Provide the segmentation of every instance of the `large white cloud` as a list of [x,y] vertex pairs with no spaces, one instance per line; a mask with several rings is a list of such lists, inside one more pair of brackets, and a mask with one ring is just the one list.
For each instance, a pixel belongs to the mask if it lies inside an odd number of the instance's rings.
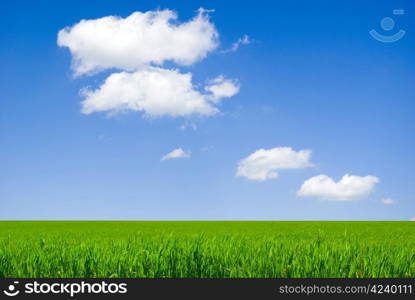
[[313,165],[310,163],[311,151],[309,150],[294,151],[291,147],[276,147],[278,148],[267,149],[259,149],[247,157],[239,161],[236,175],[248,178],[248,179],[253,180],[261,181],[278,177],[278,169],[296,169],[310,167]]
[[108,112],[112,114],[129,110],[134,111],[140,111],[149,116],[155,117],[166,116],[185,116],[193,114],[206,115],[213,115],[219,111],[215,106],[222,99],[226,97],[231,97],[239,91],[239,86],[233,81],[225,79],[221,76],[211,81],[208,85],[205,92],[201,92],[196,89],[192,82],[192,77],[191,73],[181,73],[177,70],[173,70],[151,67],[133,73],[123,72],[111,74],[97,90],[84,89],[81,94],[86,98],[82,103],[82,112],[86,114],[90,114],[94,112]]
[[178,148],[173,150],[172,151],[165,155],[161,158],[161,161],[173,159],[182,158],[187,158],[191,156],[190,152],[187,152],[182,149],[182,148]]
[[333,179],[326,175],[321,175],[315,176],[305,181],[297,193],[299,196],[314,197],[320,198],[324,200],[337,201],[347,201],[363,199],[369,195],[374,188],[375,184],[379,182],[379,178],[370,175],[366,176],[360,176],[345,174],[340,181],[336,182]]
[[113,68],[130,71],[137,70],[147,65],[160,65],[167,61],[171,61],[181,65],[189,65],[206,57],[207,53],[217,47],[218,33],[204,9],[199,9],[199,13],[193,19],[183,23],[178,23],[176,13],[168,9],[144,12],[135,12],[125,18],[111,16],[90,20],[83,20],[72,26],[60,30],[58,34],[58,46],[68,47],[72,55],[72,67],[76,75],[95,73],[104,69]]
[[200,9],[195,17],[187,22],[179,23],[175,12],[168,9],[144,12],[136,12],[125,18],[110,16],[92,20],[82,20],[71,27],[66,27],[58,32],[58,46],[68,47],[72,55],[72,67],[76,76],[84,74],[93,74],[106,69],[113,68],[122,70],[109,75],[102,85],[95,89],[85,88],[80,91],[84,98],[81,111],[86,114],[97,112],[107,112],[111,114],[126,111],[140,111],[151,117],[168,116],[213,115],[219,111],[217,106],[223,98],[230,98],[239,92],[239,84],[234,80],[230,80],[221,75],[211,80],[203,87],[192,83],[192,73],[182,73],[175,69],[164,69],[160,66],[168,60],[179,65],[189,65],[203,58],[218,45],[218,34],[213,23],[211,23],[206,10]]

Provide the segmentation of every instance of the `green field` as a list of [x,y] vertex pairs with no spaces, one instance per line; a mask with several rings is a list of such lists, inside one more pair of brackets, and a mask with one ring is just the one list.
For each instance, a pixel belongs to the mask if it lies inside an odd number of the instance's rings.
[[415,277],[415,222],[242,222],[201,222],[191,221],[169,222],[65,221],[26,222],[0,221],[0,277],[195,277],[199,278],[256,277]]

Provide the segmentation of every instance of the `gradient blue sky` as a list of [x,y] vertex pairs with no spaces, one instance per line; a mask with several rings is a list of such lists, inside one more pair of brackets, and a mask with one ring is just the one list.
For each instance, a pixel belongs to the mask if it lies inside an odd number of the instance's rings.
[[[388,1],[295,1],[96,1],[1,1],[0,8],[0,219],[150,219],[361,220],[408,220],[415,217],[415,59],[415,1]],[[220,35],[220,46],[205,59],[188,67],[179,67],[184,72],[193,72],[196,84],[222,73],[239,80],[241,87],[239,94],[222,102],[220,116],[190,119],[198,129],[179,130],[189,119],[167,117],[149,120],[138,113],[123,114],[109,118],[104,114],[81,115],[79,90],[86,86],[98,87],[111,72],[74,79],[70,68],[71,56],[67,48],[59,48],[56,43],[58,30],[82,20],[114,15],[125,17],[133,12],[169,8],[177,11],[180,21],[188,21],[199,7],[216,10],[210,16]],[[238,161],[261,148],[267,148],[289,146],[296,150],[311,149],[314,168],[281,171],[277,179],[258,182],[235,176]],[[340,202],[298,197],[296,192],[305,180],[319,174],[326,174],[338,181],[346,173],[363,176],[371,174],[381,178],[374,190],[365,200]],[[395,20],[397,29],[407,30],[404,38],[395,43],[380,43],[367,34],[372,28],[382,32],[379,21],[388,16]],[[191,151],[192,157],[160,162],[161,157],[178,146]],[[221,53],[245,33],[255,42],[240,47],[237,52]],[[380,203],[383,198],[391,198],[396,202],[390,206]],[[405,9],[405,15],[393,16],[392,9]]]

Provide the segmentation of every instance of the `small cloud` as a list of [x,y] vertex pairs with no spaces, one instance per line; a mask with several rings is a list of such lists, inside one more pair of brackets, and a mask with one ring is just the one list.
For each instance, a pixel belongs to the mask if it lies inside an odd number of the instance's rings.
[[214,103],[218,103],[221,99],[225,98],[229,98],[233,96],[239,92],[240,86],[236,80],[226,79],[222,74],[213,79],[208,81],[208,85],[204,88],[206,92],[210,92],[209,100]]
[[414,217],[409,220],[411,221],[415,221],[415,217]]
[[386,205],[391,205],[396,203],[396,201],[392,199],[388,198],[383,199],[379,200],[382,201],[380,202]]
[[333,179],[326,175],[321,175],[315,176],[305,181],[297,193],[298,196],[311,197],[316,197],[324,200],[333,201],[344,201],[359,200],[364,198],[370,194],[373,190],[375,185],[379,182],[379,178],[374,176],[369,175],[364,177],[346,174],[337,183]]
[[278,176],[278,170],[283,169],[299,169],[313,166],[310,162],[311,152],[310,150],[305,150],[295,151],[289,147],[276,147],[278,148],[266,149],[259,149],[247,157],[241,160],[238,164],[236,176],[245,177],[252,180],[262,181],[275,178]]
[[186,122],[180,126],[179,125],[179,129],[183,131],[187,129],[191,129],[195,131],[198,129],[196,128],[198,128],[196,123],[190,122]]
[[238,50],[241,45],[247,45],[252,43],[252,41],[249,37],[249,36],[245,34],[235,42],[232,44],[231,48],[226,50],[222,51],[223,53],[234,52]]
[[191,153],[189,152],[184,151],[182,148],[177,148],[165,155],[161,158],[161,161],[173,159],[182,158],[186,158],[190,157]]

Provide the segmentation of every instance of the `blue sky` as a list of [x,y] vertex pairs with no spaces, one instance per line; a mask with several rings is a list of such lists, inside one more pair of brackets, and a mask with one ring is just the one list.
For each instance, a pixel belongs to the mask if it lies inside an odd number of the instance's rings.
[[[306,220],[408,220],[415,217],[414,165],[415,127],[414,1],[338,2],[328,1],[271,1],[262,3],[247,1],[167,1],[70,1],[65,4],[56,2],[2,1],[0,13],[0,82],[2,93],[0,101],[0,219],[127,219],[148,220],[175,219]],[[156,66],[150,63],[138,69],[108,68],[76,77],[70,63],[75,53],[68,47],[58,47],[58,31],[79,22],[114,15],[125,18],[136,11],[142,12],[170,9],[177,13],[179,19],[170,26],[178,26],[195,18],[199,7],[213,10],[208,21],[219,35],[216,46],[206,52],[206,56],[185,65],[169,60]],[[98,91],[108,77],[121,72],[141,74],[143,67],[156,73],[174,69],[180,74],[192,74],[193,87],[202,100],[219,110],[215,115],[192,113],[154,117],[143,111],[99,111],[98,98],[91,98],[95,111],[89,114],[82,113],[83,90]],[[244,159],[251,165],[254,153],[262,148],[274,167],[262,180],[237,175],[239,162]],[[222,81],[237,86],[240,90],[213,103],[215,95],[202,89],[220,75],[225,77]],[[312,193],[302,196],[297,193],[305,181],[323,174],[333,180]],[[280,147],[289,147],[295,161],[300,150],[312,150],[306,162],[293,161],[294,166],[276,168],[288,162],[281,162]],[[405,29],[405,37],[393,43],[382,43],[368,35],[373,28],[386,36]],[[365,186],[335,185],[347,173],[361,180],[369,175],[378,179]],[[188,157],[160,160],[173,149],[182,149]],[[389,31],[381,29],[380,22],[385,17],[393,18],[396,27]],[[232,45],[246,34],[250,41],[231,52]],[[146,83],[139,77],[134,83],[146,90]],[[393,15],[393,9],[405,9],[404,15]],[[278,177],[267,176],[276,170]],[[126,64],[135,63],[133,56]],[[190,47],[190,55],[197,51]]]

